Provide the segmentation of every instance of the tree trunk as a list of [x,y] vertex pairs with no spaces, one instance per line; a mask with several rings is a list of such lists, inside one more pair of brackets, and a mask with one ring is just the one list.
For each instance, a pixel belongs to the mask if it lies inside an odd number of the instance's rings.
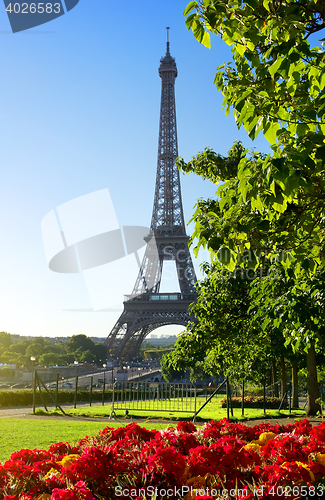
[[292,372],[292,407],[295,408],[299,408],[298,391],[298,374],[297,361],[295,360],[291,360]]
[[307,352],[307,388],[308,398],[306,416],[313,416],[322,410],[321,409],[319,403],[316,403],[316,401],[319,397],[319,391],[317,377],[316,356],[314,344],[313,342]]
[[274,395],[274,397],[279,397],[279,394],[277,380],[277,376],[276,359],[274,358],[272,358],[272,380]]
[[286,368],[285,363],[284,356],[282,353],[280,358],[281,370],[281,397],[283,398],[286,392]]

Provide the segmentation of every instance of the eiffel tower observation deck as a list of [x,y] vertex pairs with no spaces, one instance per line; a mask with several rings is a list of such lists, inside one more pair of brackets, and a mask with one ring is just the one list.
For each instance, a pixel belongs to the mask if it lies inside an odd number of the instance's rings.
[[[189,305],[196,300],[197,296],[195,285],[196,277],[188,247],[189,238],[186,234],[182,204],[179,172],[176,163],[178,153],[175,98],[175,80],[177,76],[177,69],[175,59],[170,55],[169,28],[167,28],[167,42],[166,55],[160,60],[159,73],[162,82],[156,182],[153,210],[149,234],[145,239],[147,244],[141,267],[131,295],[126,297],[122,313],[105,342],[108,355],[121,360],[135,359],[139,351],[142,342],[149,333],[162,326],[174,324],[186,326],[189,321],[194,319],[188,313]],[[175,260],[180,293],[159,293],[163,264],[166,260]]]

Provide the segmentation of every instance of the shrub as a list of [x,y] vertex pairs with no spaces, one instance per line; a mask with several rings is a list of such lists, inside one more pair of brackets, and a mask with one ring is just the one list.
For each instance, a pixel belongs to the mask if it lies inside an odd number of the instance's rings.
[[[264,400],[263,396],[253,395],[248,395],[250,396],[245,396],[244,401],[244,408],[263,408]],[[275,409],[279,407],[281,402],[281,398],[271,397],[265,397],[265,407],[269,409]],[[242,397],[238,396],[231,399],[233,408],[240,408],[242,403]],[[226,398],[221,400],[222,408],[227,407]],[[287,401],[284,401],[282,407],[288,407]]]

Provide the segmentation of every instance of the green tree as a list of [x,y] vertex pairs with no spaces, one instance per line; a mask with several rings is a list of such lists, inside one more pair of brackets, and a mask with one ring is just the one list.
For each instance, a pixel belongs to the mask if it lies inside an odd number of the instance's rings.
[[31,345],[33,341],[30,339],[22,339],[22,340],[13,344],[9,346],[9,351],[14,352],[12,353],[17,353],[25,355],[26,353],[27,348]]
[[91,363],[95,361],[95,357],[94,352],[89,349],[79,354],[78,352],[78,360],[83,363]]
[[[196,253],[201,246],[209,248],[213,259],[232,272],[240,268],[254,272],[280,262],[286,270],[293,269],[295,276],[288,274],[288,286],[293,286],[298,296],[293,300],[312,308],[306,297],[308,286],[318,288],[317,279],[312,283],[304,281],[304,274],[318,273],[325,260],[325,180],[324,176],[325,142],[325,63],[323,46],[313,47],[310,43],[325,26],[323,3],[313,0],[302,2],[286,0],[243,1],[211,0],[191,1],[185,11],[187,26],[202,44],[209,46],[211,33],[219,35],[232,48],[233,62],[218,68],[214,83],[224,96],[224,105],[227,115],[232,108],[238,127],[244,127],[253,140],[261,131],[270,143],[272,154],[266,155],[245,150],[240,143],[236,143],[226,158],[207,148],[187,163],[179,159],[179,167],[185,172],[193,172],[219,184],[216,200],[199,200],[194,217],[196,227],[191,241],[196,241]],[[277,305],[269,301],[270,315],[282,310],[282,316],[290,319],[287,326],[283,320],[277,326],[293,349],[297,351],[301,348],[307,350],[307,364],[309,372],[309,413],[317,411],[313,401],[316,392],[317,380],[315,352],[320,348],[317,322],[321,316],[309,322],[276,293],[278,285],[273,283],[273,298]],[[264,336],[263,346],[267,346],[275,330],[274,324],[260,323],[260,335]],[[214,292],[214,274],[218,282],[218,272],[212,270],[202,297],[208,301],[209,291]],[[220,340],[214,353],[209,349],[214,363],[220,351]],[[199,323],[204,324],[204,315],[209,319],[210,311],[198,315]],[[209,339],[209,332],[199,325],[202,335]],[[266,286],[262,273],[258,284]],[[236,329],[236,323],[229,334],[230,340]],[[230,352],[228,358],[235,362],[235,355]],[[255,306],[259,307],[261,301],[255,298]],[[195,336],[188,335],[195,346]],[[306,288],[299,288],[302,282]],[[291,321],[294,316],[296,325]]]
[[42,354],[43,349],[41,343],[37,342],[34,342],[28,346],[26,350],[26,355],[30,357],[31,356],[37,357]]
[[192,383],[194,383],[199,379],[203,380],[209,376],[209,373],[206,372],[204,361],[197,361],[190,371],[190,379]]
[[170,354],[164,354],[161,359],[160,362],[161,373],[163,377],[164,380],[169,383],[169,382],[173,382],[174,380],[178,380],[183,376],[185,372],[182,370],[178,370],[174,369],[170,361]]
[[19,365],[23,364],[23,355],[20,354],[20,353],[9,351],[4,351],[0,358],[2,364],[3,363],[14,364]]
[[39,356],[38,361],[40,365],[50,367],[48,366],[53,366],[57,365],[62,366],[60,365],[65,365],[66,363],[63,357],[59,355],[55,352],[48,352]]
[[175,349],[165,362],[179,369],[188,366],[194,370],[198,362],[202,362],[204,369],[213,376],[222,371],[233,380],[248,378],[261,381],[267,374],[275,358],[280,359],[283,396],[286,389],[286,373],[285,358],[290,361],[292,368],[293,396],[294,407],[298,405],[298,367],[299,355],[306,351],[308,400],[307,415],[314,415],[319,411],[316,361],[316,351],[324,352],[325,315],[323,307],[325,296],[325,268],[320,269],[312,276],[303,275],[298,279],[290,268],[288,272],[279,266],[258,270],[258,274],[249,269],[238,268],[232,273],[225,273],[219,263],[212,265],[205,264],[206,278],[198,284],[198,301],[190,307],[198,322],[189,323],[185,332],[180,334]]
[[85,335],[81,334],[77,335],[73,335],[65,344],[64,347],[66,352],[68,353],[72,353],[78,350],[81,352],[89,349],[89,350],[93,351],[95,344],[92,340]]
[[252,324],[267,331],[280,330],[286,339],[286,346],[291,345],[296,353],[305,350],[307,355],[307,382],[308,400],[307,415],[314,415],[320,410],[319,404],[315,401],[319,398],[316,359],[316,351],[324,353],[325,315],[324,309],[325,289],[325,268],[318,269],[313,276],[301,275],[298,280],[291,270],[287,273],[279,267],[271,271],[269,275],[252,283],[250,296],[252,300],[250,310]]
[[5,350],[7,350],[12,343],[12,338],[10,333],[4,332],[0,332],[0,352],[2,352]]
[[[249,313],[250,301],[249,294],[251,281],[241,269],[233,274],[226,277],[219,263],[212,265],[204,264],[205,279],[197,284],[198,298],[196,303],[191,306],[191,310],[198,321],[189,323],[185,331],[179,335],[175,348],[169,358],[175,368],[182,369],[189,366],[193,370],[198,362],[204,362],[204,372],[214,375],[223,372],[233,379],[262,379],[261,373],[265,373],[270,365],[275,349],[268,332],[251,324],[251,318]],[[284,342],[282,337],[282,347]]]
[[286,0],[264,1],[199,0],[191,2],[185,10],[187,26],[201,43],[209,46],[210,34],[216,34],[232,47],[233,62],[219,67],[215,79],[216,87],[222,91],[227,115],[232,108],[238,127],[244,127],[253,140],[261,131],[270,143],[273,154],[262,155],[241,150],[236,164],[208,149],[187,163],[180,161],[181,168],[210,178],[216,183],[224,181],[218,191],[219,202],[199,202],[196,215],[196,233],[198,244],[210,247],[222,264],[230,269],[242,264],[242,256],[245,249],[250,250],[249,260],[255,265],[266,256],[277,258],[286,249],[296,258],[298,274],[301,266],[306,270],[314,271],[316,265],[325,260],[325,242],[324,215],[325,185],[324,181],[325,137],[325,63],[323,45],[314,47],[309,44],[325,26],[323,1],[309,0],[302,2]]

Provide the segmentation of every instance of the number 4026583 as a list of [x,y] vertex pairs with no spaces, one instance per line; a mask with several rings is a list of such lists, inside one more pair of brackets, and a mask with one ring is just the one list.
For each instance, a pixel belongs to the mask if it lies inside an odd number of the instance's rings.
[[7,12],[12,13],[18,14],[20,13],[24,14],[45,13],[49,14],[53,13],[57,14],[60,13],[61,5],[60,3],[53,3],[55,4],[49,2],[45,3],[33,3],[29,4],[25,3],[19,4],[21,3],[10,3],[6,9]]

